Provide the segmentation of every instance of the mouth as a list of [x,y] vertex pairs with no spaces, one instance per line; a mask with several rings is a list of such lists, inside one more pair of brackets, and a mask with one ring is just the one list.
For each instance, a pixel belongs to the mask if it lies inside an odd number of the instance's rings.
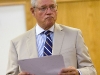
[[49,20],[54,19],[52,16],[49,16],[45,18]]

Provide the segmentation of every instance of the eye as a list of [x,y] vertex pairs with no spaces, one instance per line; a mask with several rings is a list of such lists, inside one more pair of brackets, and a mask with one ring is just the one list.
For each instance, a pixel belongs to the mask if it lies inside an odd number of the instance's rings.
[[41,7],[40,10],[45,11],[47,7]]
[[49,7],[52,9],[54,9],[56,7],[53,5]]

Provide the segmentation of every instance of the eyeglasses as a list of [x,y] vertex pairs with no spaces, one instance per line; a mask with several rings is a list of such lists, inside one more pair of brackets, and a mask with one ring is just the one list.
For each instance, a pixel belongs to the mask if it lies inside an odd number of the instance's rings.
[[36,8],[41,12],[45,12],[50,8],[51,11],[57,11],[57,7],[58,9],[57,5],[52,5],[48,7],[47,6],[37,7],[33,7]]

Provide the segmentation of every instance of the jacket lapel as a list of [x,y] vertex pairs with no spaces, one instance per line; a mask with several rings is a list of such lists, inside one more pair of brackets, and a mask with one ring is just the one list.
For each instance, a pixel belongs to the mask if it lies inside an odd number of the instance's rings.
[[[62,48],[63,40],[64,36],[64,32],[62,30],[64,29],[57,24],[55,24],[54,33],[53,46],[53,50],[52,48],[53,52],[52,50],[53,55],[57,55],[61,53],[60,52]],[[36,39],[35,30],[35,26],[31,31],[28,37],[27,42],[27,49],[28,47],[27,51],[28,49],[29,58],[37,58],[38,56],[37,48],[36,43]]]
[[31,31],[29,36],[27,40],[28,52],[30,57],[28,58],[34,58],[38,57],[37,47],[36,49],[37,45],[36,47],[36,39],[35,30],[35,26]]
[[60,54],[62,47],[64,36],[64,32],[62,30],[64,29],[62,28],[57,24],[55,24],[54,36],[53,45],[53,52],[52,50],[53,54],[53,55],[57,55]]

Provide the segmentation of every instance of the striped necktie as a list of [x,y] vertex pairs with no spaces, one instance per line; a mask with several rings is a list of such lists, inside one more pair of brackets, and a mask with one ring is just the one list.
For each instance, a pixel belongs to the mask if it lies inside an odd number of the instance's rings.
[[51,31],[47,31],[43,33],[46,35],[46,39],[44,47],[44,51],[43,55],[46,56],[52,55],[52,40],[50,36]]

